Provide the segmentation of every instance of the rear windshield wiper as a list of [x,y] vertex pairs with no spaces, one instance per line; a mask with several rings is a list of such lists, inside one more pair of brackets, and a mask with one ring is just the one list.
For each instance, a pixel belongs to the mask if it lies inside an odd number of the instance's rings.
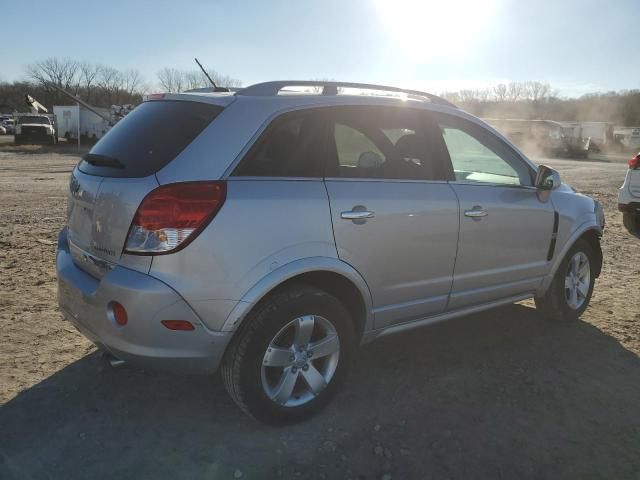
[[82,157],[84,161],[92,165],[97,166],[111,167],[115,168],[126,169],[125,165],[119,160],[116,158],[104,155],[98,154],[87,153]]

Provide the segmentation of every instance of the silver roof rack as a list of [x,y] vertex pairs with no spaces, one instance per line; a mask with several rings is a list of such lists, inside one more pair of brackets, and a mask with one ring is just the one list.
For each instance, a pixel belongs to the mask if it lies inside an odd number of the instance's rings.
[[436,95],[424,92],[413,90],[409,90],[395,87],[371,84],[345,82],[323,81],[272,81],[252,85],[236,92],[236,95],[250,96],[276,96],[281,91],[287,87],[322,87],[321,95],[338,95],[338,88],[351,88],[367,90],[401,93],[412,96],[425,98],[433,103],[450,107],[457,108],[454,104]]

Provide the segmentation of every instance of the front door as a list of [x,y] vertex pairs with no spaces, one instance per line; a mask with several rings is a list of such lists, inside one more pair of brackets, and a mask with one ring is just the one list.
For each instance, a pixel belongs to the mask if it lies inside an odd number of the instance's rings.
[[372,107],[338,107],[329,110],[329,170],[326,180],[336,243],[339,257],[360,272],[372,292],[376,329],[441,313],[446,307],[452,281],[458,233],[458,202],[454,191],[446,181],[452,173],[443,160],[443,147],[435,126],[418,111],[408,108]]
[[554,208],[549,200],[539,198],[537,190],[533,186],[533,169],[519,154],[487,129],[458,117],[443,114],[436,117],[449,153],[456,179],[451,184],[460,202],[460,233],[453,285],[448,309],[452,310],[533,292],[537,289],[548,269],[547,259],[554,223]]

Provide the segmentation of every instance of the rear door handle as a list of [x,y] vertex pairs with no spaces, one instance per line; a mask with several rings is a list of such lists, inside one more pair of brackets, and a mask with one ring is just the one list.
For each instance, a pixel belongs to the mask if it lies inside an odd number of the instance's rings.
[[473,209],[464,211],[464,215],[467,217],[474,218],[479,218],[486,217],[489,213],[481,207],[477,206],[476,205]]
[[341,213],[341,218],[349,220],[360,220],[367,219],[375,217],[375,213],[371,211],[362,210],[364,211],[356,210],[346,211]]

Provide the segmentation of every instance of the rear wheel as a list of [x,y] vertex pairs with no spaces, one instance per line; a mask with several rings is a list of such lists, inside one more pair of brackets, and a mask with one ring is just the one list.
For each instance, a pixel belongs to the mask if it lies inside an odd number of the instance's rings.
[[549,288],[544,296],[535,299],[536,306],[548,319],[556,321],[576,321],[586,309],[592,295],[595,280],[594,271],[594,256],[590,245],[584,239],[579,239],[571,248],[561,263]]
[[246,320],[226,352],[222,366],[222,376],[227,390],[241,409],[258,420],[273,424],[293,423],[311,416],[328,403],[346,377],[353,350],[354,336],[352,323],[347,311],[337,298],[321,290],[305,285],[292,285],[277,292],[259,304]]

